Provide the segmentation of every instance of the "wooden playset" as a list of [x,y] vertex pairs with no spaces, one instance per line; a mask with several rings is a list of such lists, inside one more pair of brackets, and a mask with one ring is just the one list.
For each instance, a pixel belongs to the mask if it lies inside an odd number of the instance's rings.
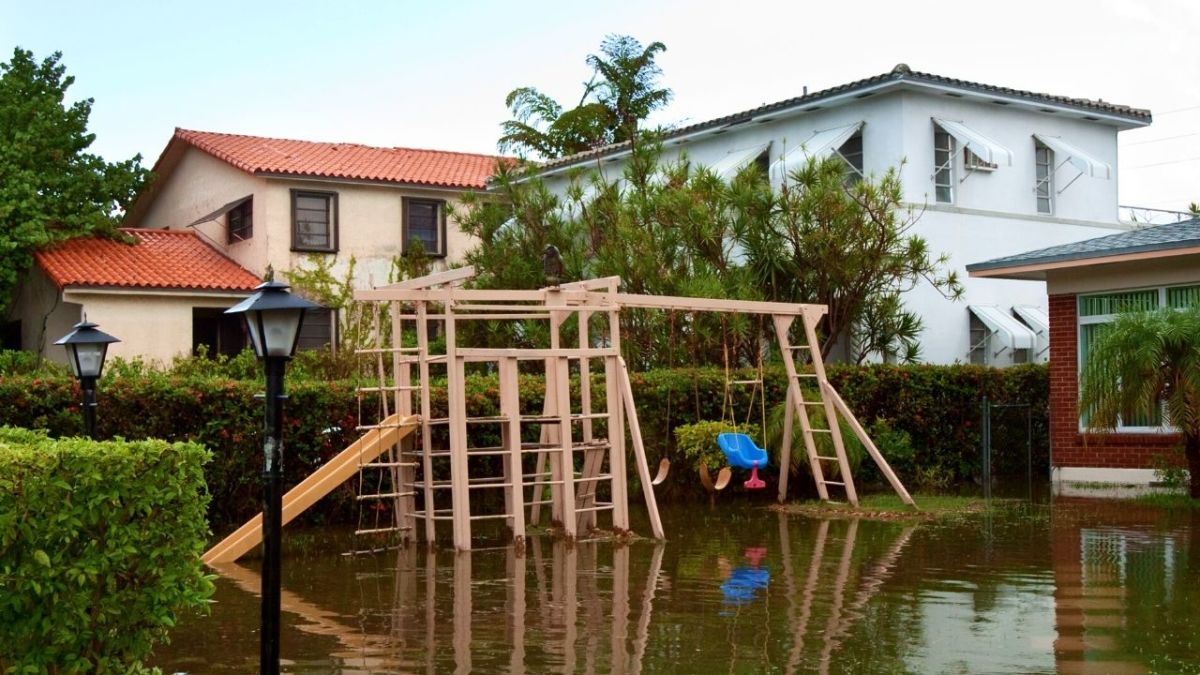
[[[830,486],[841,488],[849,504],[858,501],[839,423],[818,428],[814,421],[844,419],[904,502],[913,504],[911,497],[825,376],[815,326],[827,309],[821,305],[631,294],[618,292],[619,278],[613,277],[558,284],[537,290],[474,290],[461,287],[475,272],[464,267],[355,293],[356,299],[378,304],[377,345],[361,352],[372,359],[378,385],[359,390],[378,404],[380,423],[362,427],[365,435],[284,496],[284,524],[357,473],[360,503],[390,503],[387,521],[359,528],[361,534],[390,534],[409,542],[420,532],[427,543],[438,540],[438,523],[450,523],[455,549],[470,550],[473,523],[487,519],[503,520],[516,542],[525,539],[527,524],[538,524],[548,504],[552,522],[569,538],[598,527],[600,513],[615,532],[630,529],[627,460],[633,460],[654,538],[666,538],[653,492],[670,465],[664,460],[651,476],[626,363],[621,354],[620,312],[629,309],[769,315],[787,376],[787,401],[778,473],[779,500],[786,498],[794,425],[798,423],[819,497],[828,501]],[[459,346],[458,333],[465,322],[548,322],[547,348],[484,348]],[[468,415],[467,367],[498,374],[498,415]],[[209,563],[234,561],[261,541],[261,521],[255,518],[206,553]],[[747,436],[723,439],[738,455],[730,463],[755,471],[747,487],[760,487],[756,471],[766,468],[766,454]],[[530,372],[531,364],[544,378],[546,392],[541,410],[532,415],[521,409],[518,375]],[[434,417],[433,397],[445,392],[446,416]],[[573,321],[577,344],[562,344],[563,327]],[[473,447],[470,440],[481,435],[500,439],[495,445]],[[604,401],[593,400],[592,383],[603,377]],[[435,335],[446,346],[436,354],[429,348]],[[529,427],[538,427],[538,442],[525,441]],[[502,491],[502,499],[480,498],[484,491]],[[579,377],[578,394],[572,395],[571,377]],[[818,406],[824,413],[815,418],[808,413]],[[825,478],[836,464],[837,480]],[[814,440],[824,434],[832,442],[820,444]],[[819,454],[818,446],[832,448],[832,454]],[[729,483],[728,470],[717,482]]]

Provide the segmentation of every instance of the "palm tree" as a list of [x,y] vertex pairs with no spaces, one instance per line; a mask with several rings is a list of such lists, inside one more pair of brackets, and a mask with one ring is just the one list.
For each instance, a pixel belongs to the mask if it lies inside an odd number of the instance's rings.
[[665,44],[656,41],[644,47],[630,35],[608,35],[601,44],[601,55],[591,54],[586,60],[599,78],[589,85],[594,89],[597,101],[607,109],[612,117],[615,142],[636,141],[639,124],[651,114],[671,101],[672,91],[658,86],[662,71],[655,60],[659,53],[666,51]]
[[1183,310],[1165,309],[1151,312],[1123,314],[1099,331],[1090,349],[1082,372],[1080,405],[1090,429],[1114,430],[1120,419],[1153,411],[1160,405],[1164,405],[1167,420],[1182,433],[1190,477],[1190,496],[1200,499],[1200,306]]

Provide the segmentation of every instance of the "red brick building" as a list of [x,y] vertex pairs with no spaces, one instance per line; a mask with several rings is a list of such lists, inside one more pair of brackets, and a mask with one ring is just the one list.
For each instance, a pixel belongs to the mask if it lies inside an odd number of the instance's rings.
[[1200,219],[1156,226],[967,265],[972,277],[1042,280],[1047,283],[1050,331],[1050,423],[1051,465],[1055,481],[1151,483],[1156,456],[1173,457],[1179,438],[1159,410],[1135,419],[1123,419],[1115,431],[1105,433],[1089,432],[1078,408],[1080,366],[1086,362],[1089,345],[1099,327],[1119,313],[1185,306],[1200,302]]

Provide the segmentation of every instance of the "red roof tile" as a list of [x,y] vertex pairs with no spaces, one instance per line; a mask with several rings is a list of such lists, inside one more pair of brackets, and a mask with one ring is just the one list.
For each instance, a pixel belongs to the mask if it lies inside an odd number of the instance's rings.
[[121,231],[136,238],[138,242],[132,245],[103,238],[85,238],[75,239],[35,254],[37,262],[57,287],[76,286],[247,291],[258,285],[261,280],[202,240],[192,231],[177,231],[152,229],[125,229]]
[[302,141],[189,130],[176,128],[175,137],[244,171],[255,174],[307,176],[461,188],[485,189],[500,157],[495,156],[423,149],[374,147],[357,144]]

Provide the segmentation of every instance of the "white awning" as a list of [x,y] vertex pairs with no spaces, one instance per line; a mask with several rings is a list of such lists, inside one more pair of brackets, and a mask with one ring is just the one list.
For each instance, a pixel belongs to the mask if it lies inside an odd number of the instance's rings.
[[1048,340],[1049,334],[1049,321],[1047,313],[1039,307],[1033,306],[1013,306],[1013,312],[1042,339]]
[[1001,144],[959,122],[946,120],[938,118],[932,118],[935,123],[957,140],[960,145],[967,148],[982,160],[992,164],[1003,164],[1011,166],[1013,162],[1013,153]]
[[770,141],[753,147],[728,151],[725,157],[708,167],[716,176],[726,181],[731,181],[740,170],[752,162],[769,149]]
[[1037,343],[1037,337],[1034,332],[1020,322],[1014,317],[994,305],[971,305],[967,308],[988,328],[992,335],[1000,338],[1005,345],[1014,349],[1033,349]]
[[826,156],[840,148],[848,140],[863,127],[864,122],[860,121],[849,125],[814,132],[809,138],[785,153],[778,160],[772,164],[770,173],[773,182],[781,182],[786,175],[792,171],[803,166],[812,157],[820,158]]
[[1063,160],[1068,161],[1084,174],[1096,178],[1111,179],[1111,166],[1089,155],[1075,146],[1070,144],[1058,137],[1033,134],[1034,139],[1052,150],[1056,155],[1055,159],[1058,164]]
[[252,199],[253,195],[246,196],[232,201],[190,223],[186,227],[190,228],[206,222],[214,221],[222,217],[231,210]]

